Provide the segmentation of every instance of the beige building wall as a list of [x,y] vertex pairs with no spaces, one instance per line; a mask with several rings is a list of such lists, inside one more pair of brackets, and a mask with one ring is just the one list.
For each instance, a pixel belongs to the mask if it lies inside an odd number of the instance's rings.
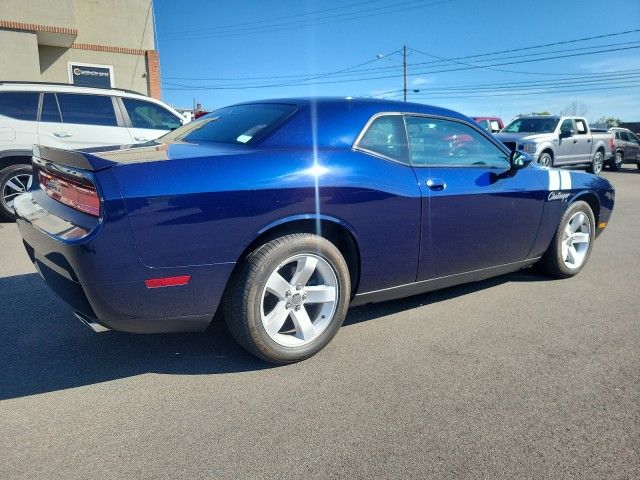
[[110,66],[113,71],[112,81],[115,87],[129,89],[160,98],[160,78],[158,58],[155,48],[152,0],[0,0],[0,80],[20,80],[69,83],[68,62]]
[[38,52],[37,35],[33,32],[14,31],[0,30],[0,78],[9,78],[15,80],[24,80],[28,81],[39,77],[40,73],[39,66],[33,62],[29,61],[25,61],[25,58],[38,58]]

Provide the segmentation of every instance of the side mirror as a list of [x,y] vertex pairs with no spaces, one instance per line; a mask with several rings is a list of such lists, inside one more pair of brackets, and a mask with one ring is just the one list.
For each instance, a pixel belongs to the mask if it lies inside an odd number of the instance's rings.
[[519,150],[515,150],[510,154],[509,158],[509,162],[512,170],[516,170],[524,168],[529,165],[532,161],[532,157],[528,154]]
[[573,136],[574,135],[574,131],[571,129],[567,130],[562,130],[559,135],[560,138],[568,138]]

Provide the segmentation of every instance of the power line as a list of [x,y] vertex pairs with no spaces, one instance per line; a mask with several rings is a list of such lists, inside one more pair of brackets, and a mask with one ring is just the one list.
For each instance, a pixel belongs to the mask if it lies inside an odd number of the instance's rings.
[[[271,33],[295,28],[316,26],[371,17],[386,14],[429,7],[450,3],[457,0],[440,0],[432,3],[422,4],[424,0],[413,0],[401,3],[390,6],[380,7],[357,11],[344,14],[333,14],[320,19],[312,20],[301,20],[280,24],[276,24],[257,28],[252,30],[248,29],[217,33],[213,32],[209,33],[176,35],[172,37],[167,37],[175,40],[182,39],[200,39],[220,37],[244,36],[252,34],[263,33]],[[404,6],[401,8],[396,8],[400,6]]]
[[[495,63],[488,65],[474,65],[438,70],[421,70],[413,74],[421,75],[459,71],[470,70],[508,65],[537,62],[605,53],[630,50],[640,48],[640,42],[632,46],[598,50],[596,51],[549,56],[544,58],[526,59],[499,63]],[[252,85],[230,86],[226,85],[222,86],[218,85],[185,85],[168,82],[164,83],[169,86],[171,90],[179,89],[188,90],[237,90],[267,88],[276,88],[286,86],[303,85],[316,85],[342,83],[351,83],[363,80],[361,79],[336,79],[332,80],[325,80],[320,82],[308,81],[287,82],[272,84]],[[365,80],[375,80],[399,77],[399,73],[392,75],[384,75],[369,77]]]

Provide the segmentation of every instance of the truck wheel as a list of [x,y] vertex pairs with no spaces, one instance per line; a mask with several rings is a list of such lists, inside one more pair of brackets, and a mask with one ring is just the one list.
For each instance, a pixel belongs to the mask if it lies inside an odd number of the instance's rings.
[[551,155],[547,152],[545,152],[540,155],[538,162],[541,166],[548,167],[552,167],[553,165],[553,159]]
[[623,156],[622,152],[619,151],[615,152],[614,157],[611,163],[611,169],[615,171],[619,170],[622,167],[623,163]]
[[0,173],[0,216],[9,219],[14,219],[13,203],[16,197],[22,193],[26,192],[31,187],[32,179],[32,167],[29,165],[20,164],[18,165],[12,165],[1,170]]
[[331,242],[317,235],[300,233],[286,235],[267,242],[249,255],[230,283],[224,301],[224,316],[230,332],[237,342],[254,355],[273,363],[284,364],[296,362],[310,357],[322,349],[334,337],[344,320],[350,300],[350,278],[347,265],[341,253]]
[[587,170],[590,173],[598,175],[602,170],[604,162],[604,157],[601,151],[597,151],[594,156],[590,165]]
[[595,235],[595,217],[590,207],[585,201],[576,201],[567,208],[561,220],[549,247],[538,263],[539,269],[548,274],[557,278],[566,278],[576,275],[585,265],[590,255]]

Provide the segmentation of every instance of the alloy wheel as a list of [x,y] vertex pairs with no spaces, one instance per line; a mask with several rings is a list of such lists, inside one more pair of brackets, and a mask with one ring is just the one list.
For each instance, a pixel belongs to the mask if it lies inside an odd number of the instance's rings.
[[296,347],[308,344],[317,338],[328,327],[335,314],[339,296],[338,279],[333,267],[323,258],[315,254],[306,253],[293,256],[281,263],[270,275],[263,290],[261,300],[261,318],[262,324],[270,338],[282,346]]
[[21,194],[24,193],[31,187],[33,179],[32,175],[27,173],[19,173],[10,177],[9,177],[3,186],[2,191],[2,197],[4,204],[8,207],[12,209],[15,198]]
[[584,262],[590,247],[591,237],[591,224],[587,215],[583,212],[579,211],[573,215],[567,224],[563,232],[562,241],[562,259],[565,265],[571,269],[576,269],[581,267]]

